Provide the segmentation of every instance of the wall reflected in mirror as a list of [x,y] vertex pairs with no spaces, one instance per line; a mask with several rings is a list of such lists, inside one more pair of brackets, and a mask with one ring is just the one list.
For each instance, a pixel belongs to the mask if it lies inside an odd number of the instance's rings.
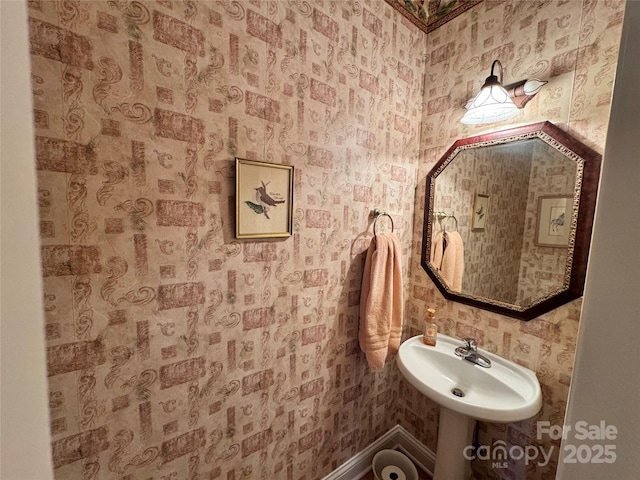
[[[453,214],[458,220],[457,230],[463,240],[465,269],[462,281],[462,292],[520,306],[525,306],[560,289],[564,283],[568,245],[558,248],[536,245],[539,198],[552,196],[573,198],[576,180],[577,164],[537,138],[508,144],[488,146],[461,151],[435,180],[434,210]],[[445,221],[444,226],[436,225],[434,236],[442,229],[455,229],[455,223]],[[569,229],[562,226],[563,233]],[[565,223],[572,222],[570,216]]]
[[[583,288],[601,156],[567,133],[547,121],[541,123],[459,140],[450,148],[427,176],[422,266],[447,298],[519,318],[529,319],[581,295]],[[453,281],[452,267],[445,265],[447,243],[457,245],[457,235],[461,238],[463,265],[455,265],[455,271],[463,271],[461,281]]]

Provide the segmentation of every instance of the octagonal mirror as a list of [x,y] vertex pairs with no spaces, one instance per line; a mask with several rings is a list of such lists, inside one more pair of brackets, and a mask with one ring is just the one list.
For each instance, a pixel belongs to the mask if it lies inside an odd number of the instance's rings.
[[452,300],[524,320],[529,320],[581,296],[583,291],[601,161],[599,154],[549,121],[462,139],[455,142],[427,175],[422,254],[422,266],[446,298]]

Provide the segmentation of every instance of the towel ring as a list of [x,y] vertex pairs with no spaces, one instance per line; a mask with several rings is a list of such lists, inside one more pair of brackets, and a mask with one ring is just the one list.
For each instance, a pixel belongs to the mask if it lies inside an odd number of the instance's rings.
[[379,209],[374,209],[370,215],[374,217],[373,230],[374,237],[376,234],[376,224],[379,218],[383,216],[385,216],[389,218],[391,222],[391,231],[393,234],[394,228],[393,218],[388,213],[380,211]]
[[448,219],[453,219],[455,223],[455,229],[457,232],[458,228],[458,221],[456,217],[452,214],[447,214],[444,212],[437,212],[433,214],[437,219],[440,224],[441,229],[445,232],[446,232],[446,226],[443,225],[443,221],[447,220]]

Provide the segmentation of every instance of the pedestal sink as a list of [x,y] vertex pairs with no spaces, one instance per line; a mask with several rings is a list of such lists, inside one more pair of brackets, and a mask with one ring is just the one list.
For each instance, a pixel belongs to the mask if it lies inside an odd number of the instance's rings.
[[438,436],[436,465],[433,480],[468,480],[470,476],[470,462],[463,457],[464,448],[471,445],[475,421],[504,422],[520,421],[534,416],[542,406],[541,389],[535,373],[529,369],[478,348],[479,352],[491,361],[491,368],[484,368],[457,356],[454,351],[463,341],[438,333],[436,346],[426,346],[422,341],[422,336],[416,336],[404,342],[400,347],[397,360],[400,371],[409,383],[440,405],[440,417]]

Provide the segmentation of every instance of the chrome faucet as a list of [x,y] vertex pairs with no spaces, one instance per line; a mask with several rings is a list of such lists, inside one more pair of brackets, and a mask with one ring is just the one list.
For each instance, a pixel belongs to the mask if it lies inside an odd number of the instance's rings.
[[491,361],[487,358],[477,352],[477,343],[475,339],[469,338],[465,338],[461,340],[464,342],[464,345],[460,346],[455,349],[455,354],[461,357],[465,360],[469,361],[478,365],[485,368],[491,368]]

